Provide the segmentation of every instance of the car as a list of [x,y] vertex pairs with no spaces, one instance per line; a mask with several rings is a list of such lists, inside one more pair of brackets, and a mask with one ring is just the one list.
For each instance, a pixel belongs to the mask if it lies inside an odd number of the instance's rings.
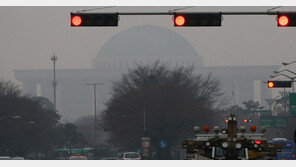
[[123,160],[140,160],[141,158],[139,154],[140,153],[134,152],[125,152],[122,157]]
[[11,160],[11,157],[9,156],[0,156],[0,160]]
[[119,160],[115,157],[107,157],[102,160]]
[[75,155],[77,156],[71,156],[70,155],[69,160],[87,160],[87,157],[83,156]]
[[26,160],[22,157],[12,157],[12,160]]

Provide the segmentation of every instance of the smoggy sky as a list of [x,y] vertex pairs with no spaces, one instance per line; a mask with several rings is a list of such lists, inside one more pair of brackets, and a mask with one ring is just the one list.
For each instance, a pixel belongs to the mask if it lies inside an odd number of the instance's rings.
[[[13,69],[48,69],[53,67],[49,57],[55,52],[58,57],[57,69],[72,68],[90,68],[92,58],[96,57],[99,51],[106,42],[113,36],[121,31],[134,26],[143,25],[156,25],[170,29],[175,31],[188,40],[195,48],[199,55],[203,56],[204,62],[204,66],[221,66],[260,65],[280,65],[282,61],[291,61],[296,59],[295,53],[296,49],[295,45],[296,41],[296,27],[282,28],[277,27],[276,16],[223,16],[222,27],[211,28],[207,27],[183,28],[173,26],[172,16],[120,16],[119,26],[104,28],[100,27],[86,28],[74,28],[70,26],[70,12],[74,12],[78,10],[97,8],[95,7],[0,7],[0,77],[6,79],[14,79]],[[202,11],[265,11],[271,7],[194,7],[182,11],[189,11],[193,12]],[[115,7],[92,12],[118,12],[155,11],[164,12],[180,7]],[[276,10],[285,11],[296,11],[296,7],[282,7]]]

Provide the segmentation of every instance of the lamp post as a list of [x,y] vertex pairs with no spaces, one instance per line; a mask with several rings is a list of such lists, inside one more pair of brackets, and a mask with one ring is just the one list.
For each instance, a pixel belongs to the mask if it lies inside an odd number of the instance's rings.
[[280,71],[272,71],[276,74],[278,74],[285,71],[289,72],[295,75],[296,75],[296,73],[288,69],[284,69]]
[[296,61],[293,61],[289,63],[282,62],[282,65],[286,66],[296,62]]
[[22,117],[18,115],[16,115],[11,117],[9,116],[4,116],[0,117],[0,121],[3,120],[8,119],[6,118],[19,119]]
[[56,111],[56,85],[57,87],[56,76],[55,65],[57,60],[57,56],[55,56],[55,52],[54,54],[51,58],[51,59],[53,62],[53,69],[54,71],[53,72],[54,76],[52,84],[54,89],[54,105]]
[[96,106],[96,86],[99,85],[103,85],[103,83],[90,83],[85,85],[92,85],[94,89],[94,115],[95,119],[94,124],[95,122],[94,128],[95,132],[94,133],[95,147],[97,147],[97,118],[96,109],[97,111]]

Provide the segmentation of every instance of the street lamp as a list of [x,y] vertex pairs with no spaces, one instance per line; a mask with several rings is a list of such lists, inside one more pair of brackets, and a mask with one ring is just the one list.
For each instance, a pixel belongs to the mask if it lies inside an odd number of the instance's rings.
[[95,147],[97,147],[97,121],[96,106],[96,86],[99,85],[103,85],[103,83],[90,83],[85,85],[92,85],[94,89],[94,110],[95,124],[94,128],[95,130],[94,136],[95,142]]
[[291,61],[293,62],[287,63],[283,62],[282,65],[286,66],[291,64],[295,62],[296,62],[296,61]]
[[294,94],[294,81],[296,78],[296,77],[291,77],[287,75],[283,74],[276,74],[278,75],[273,76],[275,75],[270,75],[271,78],[274,78],[278,76],[284,76],[290,79],[292,83],[292,91]]
[[57,56],[55,54],[54,52],[54,54],[51,58],[51,59],[53,62],[53,71],[54,69],[53,73],[54,71],[54,76],[52,84],[54,89],[54,106],[56,111],[56,85],[57,87],[56,74],[55,65],[57,60]]
[[18,115],[15,116],[11,118],[16,119],[20,119],[22,117]]
[[35,124],[35,122],[34,121],[30,121],[27,123],[31,124]]
[[277,71],[272,71],[276,74],[286,71],[291,73],[295,75],[296,75],[296,73],[288,69],[283,69],[285,70]]

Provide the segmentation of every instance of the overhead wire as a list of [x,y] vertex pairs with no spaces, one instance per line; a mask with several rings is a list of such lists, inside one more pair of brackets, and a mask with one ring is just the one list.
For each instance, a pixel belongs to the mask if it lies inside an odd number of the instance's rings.
[[196,6],[186,6],[188,7],[179,8],[171,10],[168,11],[168,13],[176,12],[177,11],[186,9],[191,8]]
[[90,11],[99,10],[103,9],[117,7],[115,6],[105,6],[107,7],[102,7],[90,9],[84,9],[76,12],[79,13],[86,12]]
[[274,7],[272,8],[267,10],[267,12],[270,12],[271,11],[279,8],[283,6],[276,6],[278,7]]

